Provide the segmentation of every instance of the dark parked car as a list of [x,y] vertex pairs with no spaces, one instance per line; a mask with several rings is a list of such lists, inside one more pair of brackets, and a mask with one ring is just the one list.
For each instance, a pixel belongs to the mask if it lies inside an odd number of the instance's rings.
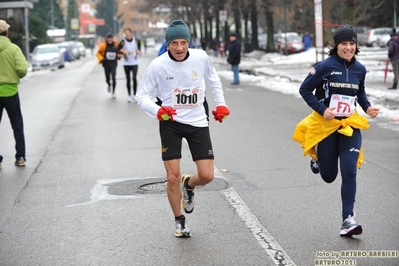
[[64,61],[71,62],[72,60],[71,52],[68,46],[69,45],[63,44],[58,44],[58,46],[63,54],[64,56]]
[[70,56],[72,61],[75,60],[80,59],[80,54],[77,46],[77,42],[73,41],[68,41],[60,43],[68,46],[70,52]]

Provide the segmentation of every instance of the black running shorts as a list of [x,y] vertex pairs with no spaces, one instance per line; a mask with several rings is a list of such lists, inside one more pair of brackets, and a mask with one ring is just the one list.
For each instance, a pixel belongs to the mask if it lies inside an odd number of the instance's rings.
[[183,156],[181,154],[182,144],[182,138],[186,139],[189,146],[193,161],[205,159],[214,159],[214,156],[209,131],[209,127],[196,127],[169,120],[170,121],[160,121],[159,126],[162,148],[162,159],[163,161],[175,159],[179,159]]

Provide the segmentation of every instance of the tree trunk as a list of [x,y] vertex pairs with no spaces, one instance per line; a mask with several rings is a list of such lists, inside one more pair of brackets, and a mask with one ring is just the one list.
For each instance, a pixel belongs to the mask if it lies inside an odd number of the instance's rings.
[[270,2],[270,0],[264,0],[264,4],[263,7],[265,12],[267,29],[267,35],[266,52],[273,52],[275,51],[274,42],[274,32],[273,13],[273,3]]
[[232,3],[232,9],[234,17],[235,31],[235,32],[237,35],[237,37],[241,39],[242,38],[241,33],[241,25],[240,10],[240,6],[239,4],[240,0],[233,0]]
[[251,24],[252,34],[251,41],[251,45],[253,50],[255,50],[259,49],[258,38],[258,20],[257,11],[256,0],[250,0],[250,6]]

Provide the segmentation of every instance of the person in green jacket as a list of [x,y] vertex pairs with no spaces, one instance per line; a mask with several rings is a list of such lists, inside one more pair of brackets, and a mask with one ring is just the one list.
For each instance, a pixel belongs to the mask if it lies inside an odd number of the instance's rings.
[[[18,92],[18,85],[20,81],[27,73],[28,67],[28,63],[24,55],[19,47],[11,42],[8,36],[10,26],[4,20],[0,20],[0,98],[0,124],[4,108],[7,111],[14,134],[16,145],[15,165],[19,167],[25,166],[26,159],[25,156],[25,141],[23,124],[23,120]],[[3,158],[0,154],[0,169],[2,166],[2,162]]]

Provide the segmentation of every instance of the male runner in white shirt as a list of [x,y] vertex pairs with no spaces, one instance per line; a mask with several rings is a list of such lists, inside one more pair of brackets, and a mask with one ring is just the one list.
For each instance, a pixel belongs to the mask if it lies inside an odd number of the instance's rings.
[[[191,37],[189,27],[182,20],[174,20],[167,28],[165,36],[168,52],[163,54],[152,61],[141,81],[137,94],[138,105],[151,117],[159,119],[160,134],[162,147],[162,156],[167,176],[167,194],[176,222],[175,237],[190,237],[191,233],[181,209],[181,205],[187,214],[194,210],[194,187],[205,185],[213,180],[214,174],[214,156],[209,131],[209,124],[208,105],[205,98],[206,90],[205,82],[209,85],[214,95],[216,110],[212,111],[215,119],[220,122],[228,116],[230,112],[225,103],[221,81],[205,51],[198,49],[189,49],[189,44]],[[197,172],[193,176],[185,175],[181,178],[180,166],[182,138],[186,138],[193,159],[197,166]],[[155,95],[158,100],[156,104],[153,100]],[[182,184],[183,194],[180,188],[180,180]]]

